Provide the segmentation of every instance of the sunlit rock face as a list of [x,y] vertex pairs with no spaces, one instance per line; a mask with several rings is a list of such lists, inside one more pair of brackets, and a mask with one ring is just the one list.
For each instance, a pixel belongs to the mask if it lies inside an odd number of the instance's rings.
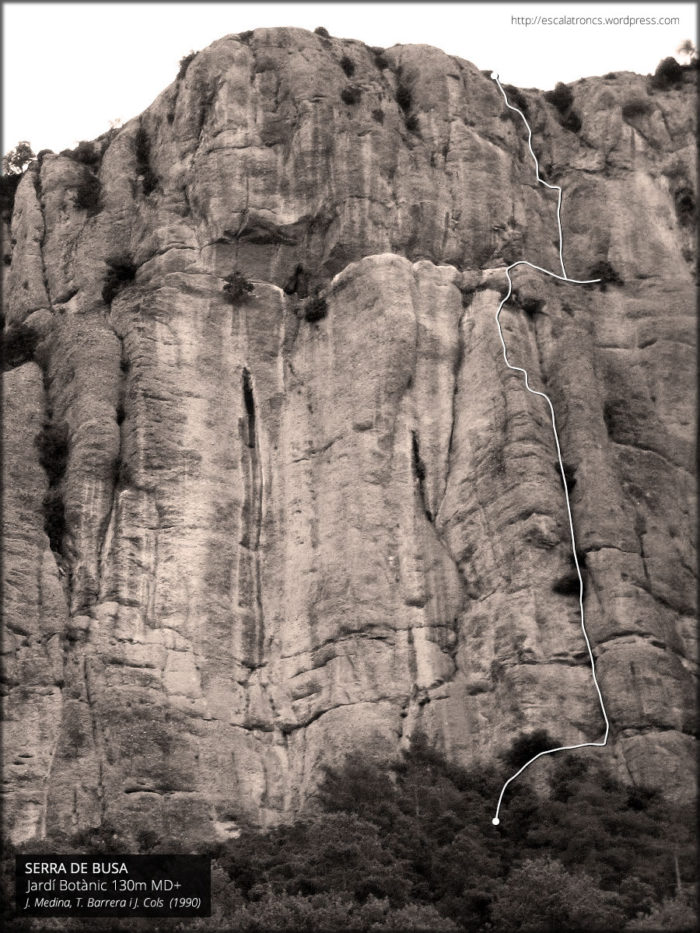
[[[295,813],[312,794],[324,763],[337,763],[351,750],[392,757],[421,730],[455,762],[490,762],[523,732],[543,727],[565,744],[600,740],[604,729],[582,634],[565,502],[548,410],[504,364],[495,318],[508,264],[520,258],[559,273],[555,193],[536,183],[523,122],[507,111],[495,82],[471,64],[426,46],[397,46],[384,52],[291,28],[225,37],[197,55],[142,116],[96,141],[88,159],[49,154],[27,171],[16,196],[3,292],[7,328],[30,327],[37,349],[6,372],[4,393],[5,815],[14,841],[111,824],[139,846],[140,833],[224,840],[246,819],[265,826]],[[571,286],[521,266],[512,273],[517,294],[500,316],[510,356],[554,402],[580,557],[585,570],[587,623],[612,728],[609,748],[595,751],[626,781],[661,786],[680,799],[694,794],[694,319],[695,75],[689,70],[679,86],[659,92],[638,75],[584,79],[571,86],[582,128],[574,133],[540,91],[522,91],[544,178],[563,187],[564,256],[569,277],[611,279],[597,286]],[[237,271],[252,288],[225,289],[225,277]],[[642,113],[622,113],[630,99],[645,101]]]

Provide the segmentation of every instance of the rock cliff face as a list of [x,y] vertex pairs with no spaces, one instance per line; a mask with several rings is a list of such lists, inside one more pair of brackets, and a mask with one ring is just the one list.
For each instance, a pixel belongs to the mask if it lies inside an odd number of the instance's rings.
[[[32,335],[39,343],[4,376],[5,812],[14,841],[112,823],[131,833],[180,831],[185,839],[226,839],[244,818],[267,824],[295,811],[313,790],[321,766],[357,748],[378,756],[394,753],[422,729],[454,760],[489,761],[521,733],[542,727],[567,744],[601,739],[603,727],[580,628],[564,500],[547,409],[504,364],[494,318],[509,263],[521,258],[559,272],[555,193],[536,184],[523,123],[508,113],[495,83],[471,64],[426,46],[397,46],[384,52],[292,28],[225,37],[197,55],[141,117],[70,154],[46,154],[25,173],[16,196],[5,273],[6,333]],[[694,792],[694,196],[694,72],[666,91],[631,73],[579,81],[570,88],[582,125],[576,133],[539,91],[513,92],[527,108],[544,177],[562,188],[566,272],[577,279],[605,273],[603,286],[572,286],[520,267],[513,273],[517,294],[501,314],[511,359],[551,396],[557,415],[586,587],[587,622],[613,732],[604,756],[624,779],[660,785],[681,798]]]

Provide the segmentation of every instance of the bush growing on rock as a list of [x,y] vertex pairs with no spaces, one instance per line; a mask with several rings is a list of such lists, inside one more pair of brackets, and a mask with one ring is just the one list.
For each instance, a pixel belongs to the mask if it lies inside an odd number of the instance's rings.
[[340,61],[340,66],[346,75],[346,76],[351,77],[355,74],[355,65],[351,59],[345,54]]
[[582,121],[580,116],[576,111],[572,110],[568,114],[561,119],[560,124],[562,127],[573,133],[578,133],[582,126]]
[[559,739],[552,737],[546,729],[539,729],[531,732],[522,734],[512,742],[509,750],[502,757],[508,769],[517,770],[536,755],[543,751],[554,748],[561,744]]
[[343,102],[349,105],[357,104],[360,100],[362,95],[360,88],[350,85],[343,89],[341,93],[341,98]]
[[419,122],[417,116],[414,114],[409,114],[405,120],[405,125],[407,130],[412,133],[416,135],[420,135],[419,128]]
[[13,210],[15,197],[18,186],[22,176],[19,174],[3,174],[0,178],[0,207],[3,217],[9,219]]
[[124,256],[112,258],[107,260],[107,264],[108,268],[102,292],[102,298],[106,305],[110,305],[120,290],[135,278],[137,268],[129,254]]
[[579,595],[580,589],[580,582],[577,574],[575,570],[571,570],[556,580],[552,586],[552,592],[560,595],[569,596]]
[[81,179],[76,189],[75,205],[78,209],[87,211],[89,215],[93,215],[99,212],[101,203],[101,185],[99,179],[93,173],[88,171]]
[[558,82],[553,90],[545,92],[544,96],[546,101],[553,105],[561,114],[565,113],[573,103],[574,98],[571,90],[565,83]]
[[69,453],[69,435],[67,422],[54,423],[46,422],[34,440],[39,456],[39,461],[47,476],[49,483],[49,488],[43,500],[44,530],[47,535],[51,549],[57,554],[61,554],[66,527],[65,505],[60,487],[60,483],[66,471]]
[[478,290],[476,285],[466,285],[461,287],[461,303],[463,308],[467,308],[470,307],[474,296]]
[[[527,118],[529,115],[529,105],[524,95],[519,88],[511,85],[503,85],[508,97],[508,99],[510,104],[519,108]],[[508,109],[508,113],[517,120],[520,119],[512,113],[514,112]]]
[[296,264],[294,271],[285,284],[283,288],[285,294],[291,295],[295,295],[300,299],[308,297],[310,275],[304,268],[302,264]]
[[304,308],[304,319],[309,322],[316,322],[326,317],[327,313],[327,302],[325,298],[321,296],[315,296],[308,301]]
[[21,178],[31,162],[35,159],[35,155],[28,141],[20,141],[14,148],[6,153],[2,161],[2,174],[0,178],[0,210],[3,217],[9,220],[13,211],[15,196]]
[[225,278],[225,282],[223,290],[227,298],[228,303],[232,304],[245,300],[246,296],[254,291],[254,286],[240,271],[236,270]]
[[515,289],[512,293],[513,299],[517,304],[528,316],[532,317],[537,313],[541,312],[545,304],[544,300],[531,296],[522,295],[519,290]]
[[63,541],[67,529],[65,511],[65,506],[61,492],[56,488],[50,488],[43,499],[42,505],[44,517],[44,530],[48,538],[51,550],[58,554],[62,553]]
[[681,65],[672,57],[667,57],[660,62],[657,67],[651,80],[651,87],[657,90],[667,90],[682,83],[684,71]]
[[603,291],[607,290],[607,284],[624,285],[624,281],[608,260],[603,260],[596,263],[590,271],[588,278],[601,280],[598,284],[599,288]]
[[630,119],[650,113],[653,108],[651,102],[647,98],[635,97],[625,102],[622,107],[622,114],[625,119]]
[[682,178],[684,179],[688,177],[688,172],[684,159],[677,157],[666,167],[662,171],[667,178],[674,180]]
[[575,99],[570,87],[559,81],[552,91],[545,92],[544,96],[546,101],[554,106],[558,113],[558,122],[565,129],[574,133],[578,133],[582,126],[582,121],[579,113],[571,108]]
[[400,108],[406,113],[409,111],[412,105],[412,94],[410,89],[403,83],[399,83],[396,93],[396,100]]
[[683,65],[687,66],[698,63],[698,50],[694,42],[689,39],[681,41],[675,52],[683,59]]
[[3,175],[20,175],[24,173],[29,165],[36,157],[28,141],[25,140],[18,142],[17,146],[7,152],[3,158],[2,163],[2,171]]
[[142,176],[143,182],[143,192],[146,197],[158,186],[158,178],[151,166],[151,158],[150,141],[147,132],[143,126],[139,126],[135,139],[135,152],[137,164],[137,173]]
[[56,485],[64,475],[68,460],[69,450],[69,437],[68,426],[66,422],[55,423],[51,422],[46,422],[36,437],[35,442],[39,455],[39,462],[46,473],[51,485]]
[[115,487],[124,488],[130,487],[134,485],[133,476],[130,465],[119,455],[114,460],[112,466],[112,482]]
[[190,64],[197,54],[195,51],[191,51],[179,60],[179,68],[177,76],[178,81],[183,80]]
[[30,327],[24,323],[9,327],[2,335],[2,341],[0,345],[0,354],[2,358],[3,369],[11,369],[21,365],[33,359],[38,342],[38,334]]
[[695,222],[696,210],[696,204],[695,197],[692,191],[689,187],[682,187],[674,194],[674,204],[679,223],[683,226],[693,226]]
[[314,29],[314,33],[324,38],[330,38],[330,35],[328,31],[325,27],[319,26]]
[[88,166],[92,166],[100,162],[100,153],[92,142],[81,141],[75,149],[71,151],[70,156],[73,160]]

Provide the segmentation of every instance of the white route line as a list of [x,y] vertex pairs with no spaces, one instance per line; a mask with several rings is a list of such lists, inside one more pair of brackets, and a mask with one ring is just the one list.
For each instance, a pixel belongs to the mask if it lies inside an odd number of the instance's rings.
[[535,164],[537,181],[549,188],[558,191],[557,218],[559,237],[559,256],[563,275],[556,274],[524,260],[517,261],[506,267],[505,272],[508,282],[508,292],[501,300],[495,317],[503,352],[504,361],[509,369],[523,374],[527,391],[544,399],[549,407],[559,466],[565,497],[573,556],[579,583],[579,602],[581,627],[588,652],[593,680],[605,722],[605,734],[603,740],[598,742],[587,742],[569,746],[563,746],[543,751],[532,757],[514,774],[504,784],[499,795],[495,816],[492,820],[493,825],[500,825],[499,813],[505,791],[510,783],[516,779],[527,767],[542,756],[566,750],[573,750],[588,747],[602,747],[607,745],[610,727],[603,699],[596,675],[595,661],[586,629],[583,598],[584,594],[584,584],[578,559],[572,513],[553,406],[549,396],[530,387],[527,370],[509,363],[506,345],[500,323],[500,315],[503,307],[512,294],[512,283],[510,271],[520,265],[525,265],[559,280],[575,284],[592,284],[600,279],[584,280],[571,279],[567,276],[563,256],[563,237],[561,219],[562,193],[561,187],[549,184],[540,177],[538,160],[532,148],[532,132],[526,117],[520,109],[511,105],[496,73],[492,73],[491,77],[495,80],[503,96],[506,106],[520,115],[524,122],[528,132],[528,146]]

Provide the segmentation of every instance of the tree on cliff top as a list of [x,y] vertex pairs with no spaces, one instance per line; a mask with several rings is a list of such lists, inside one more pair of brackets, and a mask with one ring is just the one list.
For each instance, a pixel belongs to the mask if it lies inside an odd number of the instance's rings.
[[690,65],[698,61],[698,52],[694,43],[689,39],[685,39],[678,47],[676,51],[677,55],[680,56],[682,65]]
[[15,194],[21,178],[31,161],[35,160],[35,155],[28,141],[20,141],[20,142],[3,157],[2,164],[2,174],[0,178],[0,212],[3,220],[9,222],[13,210]]
[[6,153],[2,161],[2,171],[3,175],[21,175],[27,168],[30,162],[34,160],[36,157],[28,141],[18,141],[18,145]]

